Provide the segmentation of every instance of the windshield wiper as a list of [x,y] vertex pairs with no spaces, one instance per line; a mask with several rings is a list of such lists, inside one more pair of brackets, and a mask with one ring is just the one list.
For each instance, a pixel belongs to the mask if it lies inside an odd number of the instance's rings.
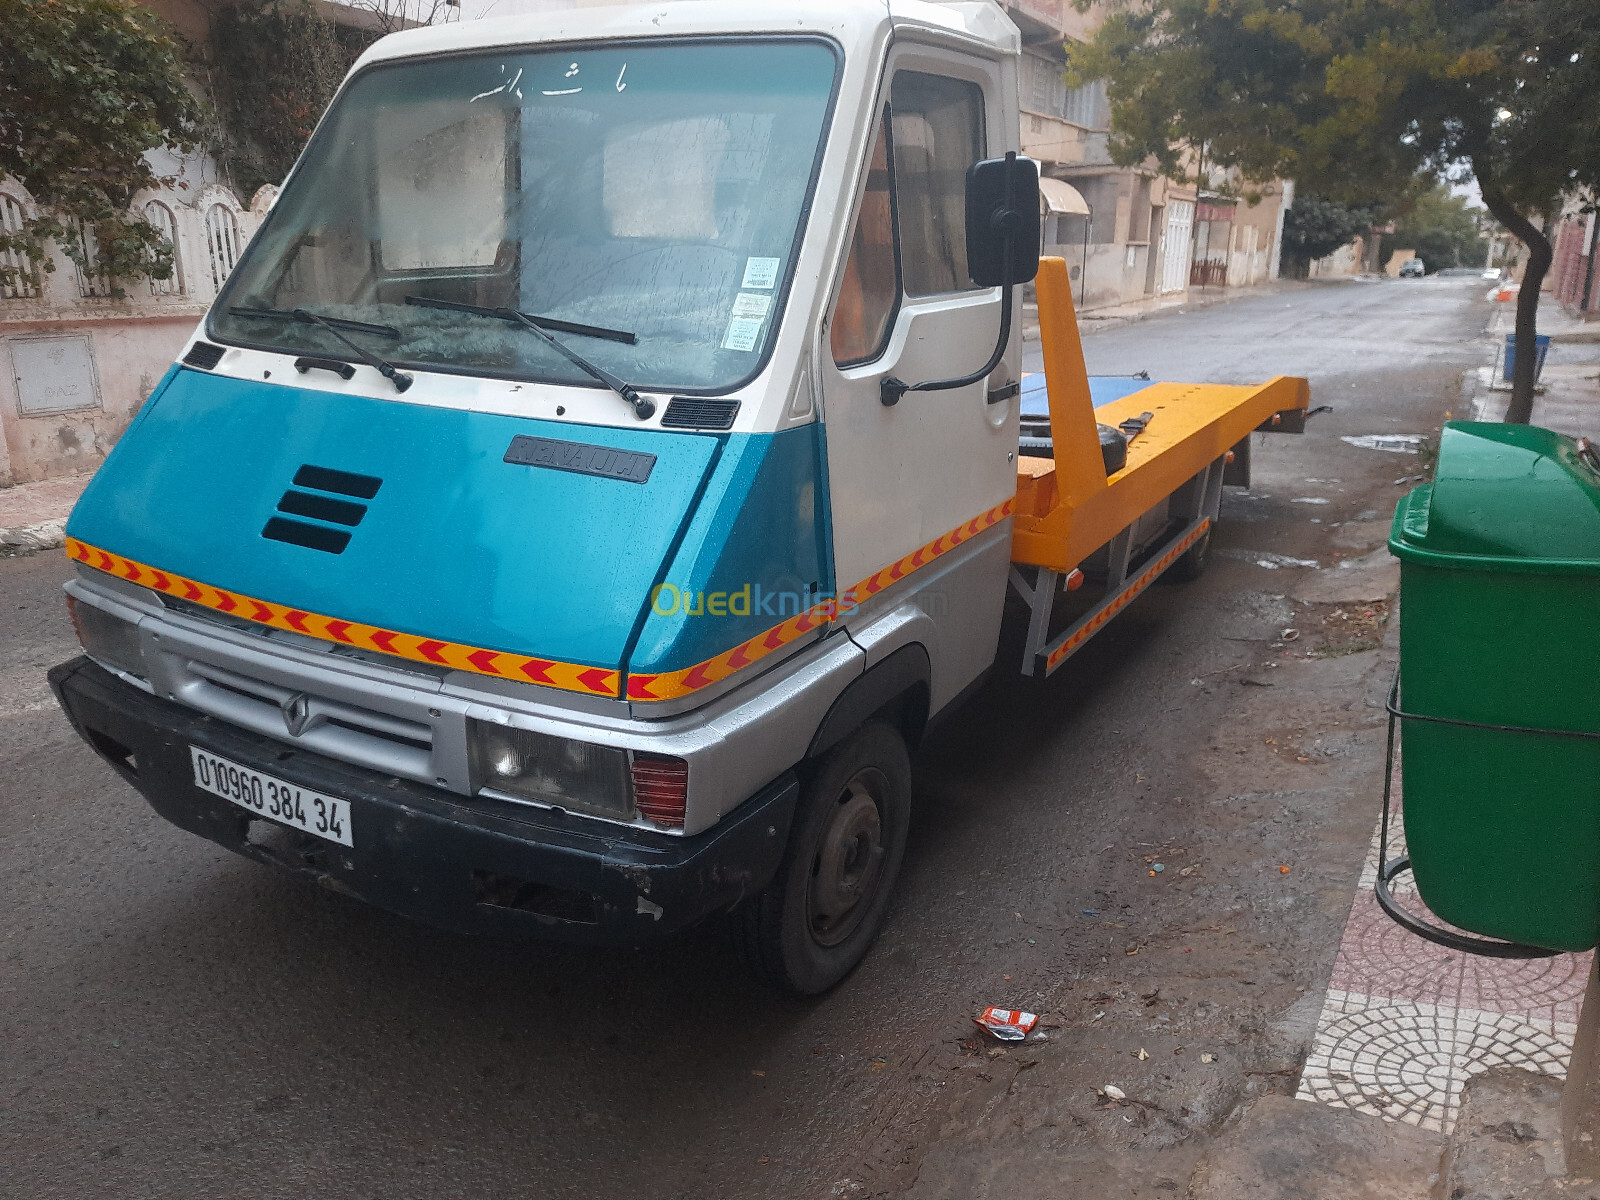
[[[402,337],[401,332],[392,326],[366,323],[337,317],[321,317],[328,325],[357,332],[363,332],[398,340]],[[304,319],[299,315],[302,310],[281,310],[234,306],[228,310],[231,315],[249,318],[285,321],[298,321],[303,323]]]
[[[581,323],[569,322],[549,317],[518,313],[517,315],[548,331],[561,332],[633,345],[637,343],[637,336],[632,332]],[[411,295],[405,297],[406,305],[435,308],[498,317],[512,310],[486,307]]]
[[364,362],[375,369],[392,383],[397,392],[404,393],[413,385],[414,377],[410,374],[400,370],[340,332],[339,325],[384,336],[401,337],[399,331],[388,326],[374,325],[337,318],[328,318],[301,308],[290,310],[263,310],[236,307],[228,309],[231,315],[286,319],[321,327],[347,346]]
[[636,344],[636,338],[634,334],[592,326],[582,326],[541,317],[536,318],[510,308],[492,308],[407,295],[404,303],[421,307],[429,307],[480,315],[520,324],[538,336],[574,365],[616,393],[630,405],[640,420],[646,420],[656,411],[654,402],[638,393],[633,387],[572,350],[546,330],[545,326],[561,328],[567,332]]

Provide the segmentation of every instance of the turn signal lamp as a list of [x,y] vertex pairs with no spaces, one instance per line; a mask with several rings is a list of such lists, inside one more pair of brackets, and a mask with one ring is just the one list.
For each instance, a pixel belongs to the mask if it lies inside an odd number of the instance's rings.
[[685,822],[688,776],[688,764],[684,760],[668,756],[635,752],[632,758],[632,776],[635,806],[640,816],[662,825],[681,828]]

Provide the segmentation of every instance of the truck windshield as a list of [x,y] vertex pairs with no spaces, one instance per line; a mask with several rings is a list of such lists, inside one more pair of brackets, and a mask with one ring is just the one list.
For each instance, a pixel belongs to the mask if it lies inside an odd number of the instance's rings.
[[793,265],[831,101],[837,61],[831,45],[810,38],[664,43],[439,58],[371,68],[352,80],[327,116],[292,179],[225,286],[208,320],[216,339],[268,349],[346,356],[346,349],[315,324],[250,319],[249,310],[312,310],[326,317],[389,326],[401,334],[382,348],[387,360],[420,368],[595,386],[592,378],[520,327],[405,299],[411,296],[633,332],[634,341],[585,340],[581,352],[599,366],[636,386],[662,390],[726,391],[748,379],[764,359]]

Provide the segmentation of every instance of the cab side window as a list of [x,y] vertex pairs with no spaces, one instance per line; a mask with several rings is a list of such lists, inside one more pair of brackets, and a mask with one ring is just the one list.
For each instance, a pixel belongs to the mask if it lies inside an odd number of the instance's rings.
[[896,75],[891,90],[894,183],[905,294],[916,297],[966,290],[973,287],[968,271],[965,238],[965,191],[967,170],[985,156],[983,92],[976,83],[905,70]]
[[836,363],[842,366],[870,360],[880,353],[900,296],[894,230],[894,208],[890,177],[889,118],[886,110],[876,138],[841,287],[830,326],[831,349]]
[[904,70],[892,82],[889,107],[879,128],[830,330],[831,347],[836,364],[844,367],[869,361],[882,353],[901,296],[922,297],[971,289],[965,242],[965,193],[967,169],[985,156],[983,92],[977,83]]

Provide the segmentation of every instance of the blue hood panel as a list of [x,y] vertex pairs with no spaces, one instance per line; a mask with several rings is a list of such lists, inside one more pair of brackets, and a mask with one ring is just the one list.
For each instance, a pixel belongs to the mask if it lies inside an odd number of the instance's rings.
[[[569,424],[461,411],[240,380],[183,369],[153,398],[86,489],[68,523],[69,536],[138,561],[257,598],[415,635],[620,670],[628,640],[673,552],[720,444],[713,436]],[[261,532],[305,464],[383,480],[340,554],[264,538]],[[501,461],[517,434],[657,456],[646,483]]]
[[820,474],[824,453],[820,425],[810,424],[771,434],[730,435],[686,534],[657,594],[628,666],[633,673],[680,671],[731,649],[832,595],[831,555],[826,551],[826,489]]

